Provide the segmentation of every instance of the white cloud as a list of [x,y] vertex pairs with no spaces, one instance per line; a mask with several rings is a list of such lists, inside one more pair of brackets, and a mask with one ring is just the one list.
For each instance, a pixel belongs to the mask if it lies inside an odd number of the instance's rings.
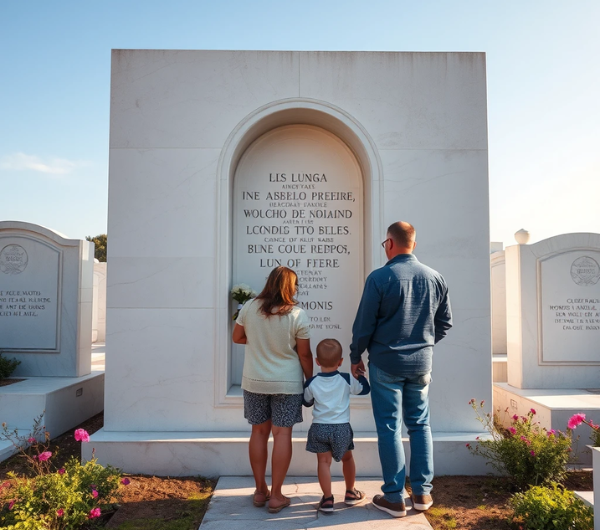
[[19,152],[12,154],[3,156],[0,160],[0,170],[25,171],[35,171],[47,174],[56,175],[66,175],[78,168],[88,165],[88,163],[83,161],[75,161],[59,158],[53,158],[43,159],[35,155],[29,155]]

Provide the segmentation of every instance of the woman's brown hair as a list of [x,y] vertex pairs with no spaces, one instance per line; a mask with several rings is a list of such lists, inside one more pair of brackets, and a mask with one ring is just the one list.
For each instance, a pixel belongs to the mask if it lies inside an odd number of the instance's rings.
[[[283,266],[279,266],[272,270],[262,291],[255,299],[262,301],[261,312],[268,317],[275,315],[284,315],[290,312],[293,306],[299,303],[294,298],[297,288],[297,275],[293,270]],[[277,311],[273,312],[276,307]]]

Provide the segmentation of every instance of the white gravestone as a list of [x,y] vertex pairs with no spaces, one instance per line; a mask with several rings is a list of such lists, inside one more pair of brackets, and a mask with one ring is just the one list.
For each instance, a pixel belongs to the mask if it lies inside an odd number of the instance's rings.
[[[215,470],[217,474],[250,472],[246,451],[233,441],[248,438],[239,383],[242,353],[231,344],[232,313],[231,286],[240,281],[260,290],[272,265],[293,263],[301,284],[299,299],[313,320],[314,343],[327,334],[340,339],[347,358],[350,330],[367,273],[387,262],[380,244],[390,223],[405,219],[417,226],[417,259],[443,273],[450,287],[455,327],[436,348],[431,392],[432,422],[439,448],[438,469],[470,472],[474,462],[464,448],[464,441],[473,441],[481,429],[466,402],[473,397],[491,402],[491,349],[485,55],[476,53],[418,53],[114,50],[112,65],[108,259],[106,401],[104,430],[96,434],[93,445],[100,460],[152,472],[168,468],[173,475]],[[368,396],[351,400],[353,429],[364,434],[365,466],[358,471],[363,475],[378,472],[373,418]],[[303,449],[294,452],[293,472],[315,472]],[[206,439],[208,451],[174,441]],[[299,433],[310,427],[309,410],[305,421],[294,430]],[[286,218],[266,218],[266,210],[277,211]],[[154,440],[157,453],[147,453],[148,440]],[[282,223],[290,218],[314,223]],[[289,233],[276,233],[280,226],[289,228]]]
[[[235,175],[233,219],[234,233],[234,283],[248,283],[257,291],[261,290],[269,273],[274,267],[282,265],[293,269],[298,275],[298,304],[307,311],[311,323],[313,347],[323,338],[336,338],[346,347],[351,341],[351,328],[362,289],[363,260],[362,239],[362,178],[356,158],[344,143],[330,133],[320,128],[303,125],[294,125],[275,129],[261,137],[250,146],[242,158]],[[234,352],[234,383],[240,383],[244,347],[238,347]]]
[[519,245],[506,248],[507,289],[508,379],[509,384],[520,388],[597,388],[600,374],[600,234],[566,234],[548,239],[532,245]]
[[59,234],[43,227],[27,223],[7,221],[0,223],[0,350],[22,362],[14,376],[80,376],[90,373],[91,361],[92,271],[93,265],[93,244],[83,241],[67,239]]

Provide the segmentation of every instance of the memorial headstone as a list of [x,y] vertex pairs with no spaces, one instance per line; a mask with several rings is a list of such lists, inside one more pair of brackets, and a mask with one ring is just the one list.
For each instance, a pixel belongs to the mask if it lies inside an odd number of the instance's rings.
[[[106,407],[104,429],[95,435],[93,446],[100,461],[147,472],[240,474],[249,472],[244,444],[248,431],[239,384],[244,350],[231,345],[234,308],[230,293],[233,284],[244,283],[260,291],[270,270],[278,264],[290,266],[299,274],[299,302],[307,311],[313,327],[313,348],[325,335],[340,338],[347,363],[352,324],[367,273],[387,262],[381,244],[391,223],[403,219],[417,226],[417,258],[443,273],[450,287],[455,328],[436,348],[431,394],[433,423],[444,458],[437,460],[438,470],[458,472],[464,460],[472,471],[473,461],[464,450],[464,442],[474,440],[481,430],[467,403],[471,397],[491,401],[490,299],[485,62],[484,54],[448,53],[298,52],[114,50],[112,63],[108,262]],[[375,474],[376,448],[370,398],[358,397],[352,403],[352,422],[367,454],[361,474]],[[291,468],[296,473],[314,472],[297,450]],[[295,431],[307,430],[310,422],[303,422]]]
[[507,333],[508,341],[508,384],[514,387],[544,389],[597,388],[600,376],[600,234],[574,233],[553,237],[531,245],[517,245],[506,248]]
[[68,239],[54,231],[33,224],[13,221],[0,222],[0,350],[22,362],[13,375],[18,376],[81,376],[91,373],[91,349],[93,244],[86,241]]

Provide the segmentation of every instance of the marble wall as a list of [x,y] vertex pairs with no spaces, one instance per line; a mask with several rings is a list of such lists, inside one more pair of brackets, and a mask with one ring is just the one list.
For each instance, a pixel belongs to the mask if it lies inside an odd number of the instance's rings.
[[13,375],[17,376],[82,376],[91,372],[92,299],[93,284],[93,243],[69,239],[49,229],[34,224],[12,221],[0,222],[0,350],[22,362]]
[[[401,53],[114,50],[112,62],[110,156],[108,273],[105,431],[248,431],[232,361],[230,336],[232,307],[228,289],[243,277],[235,270],[234,223],[236,172],[251,145],[278,128],[307,126],[341,144],[355,158],[363,213],[360,244],[358,292],[367,273],[386,262],[381,246],[387,225],[403,218],[417,227],[417,258],[444,274],[450,289],[455,327],[436,348],[431,396],[434,430],[450,432],[476,432],[481,429],[467,403],[471,397],[491,401],[490,299],[485,55],[480,53]],[[359,431],[374,429],[368,398],[353,400],[353,423]],[[355,310],[356,294],[347,301],[349,314]]]

